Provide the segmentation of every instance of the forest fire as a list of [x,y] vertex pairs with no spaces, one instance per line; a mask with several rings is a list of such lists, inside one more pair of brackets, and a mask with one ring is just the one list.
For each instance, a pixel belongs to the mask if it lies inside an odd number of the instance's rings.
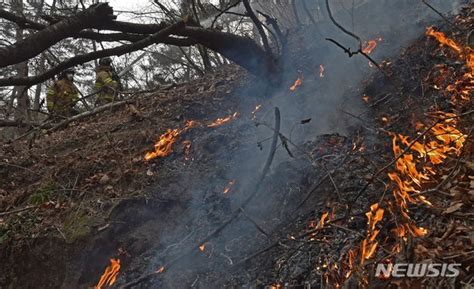
[[93,288],[95,289],[99,289],[106,288],[103,286],[110,286],[114,284],[115,283],[120,270],[121,265],[120,264],[120,259],[110,259],[111,264],[106,268],[99,281],[95,287]]
[[303,76],[301,76],[297,78],[294,83],[290,88],[290,91],[294,92],[295,91],[296,91],[298,87],[302,85],[303,81]]
[[[428,233],[428,229],[417,225],[413,219],[408,205],[422,205],[433,206],[421,192],[425,183],[432,182],[437,173],[437,166],[442,164],[450,156],[459,156],[467,138],[457,127],[458,115],[450,112],[437,111],[428,113],[433,119],[429,125],[416,122],[415,127],[418,138],[414,139],[402,134],[390,133],[392,140],[392,147],[394,158],[394,170],[386,174],[391,181],[393,201],[383,200],[372,205],[367,213],[367,234],[358,247],[348,250],[346,258],[348,268],[343,272],[342,276],[347,279],[355,269],[356,259],[359,259],[360,265],[364,266],[366,260],[374,258],[381,241],[379,235],[381,229],[377,229],[377,224],[384,221],[384,210],[382,206],[388,207],[390,216],[397,220],[397,227],[391,230],[398,240],[391,248],[392,255],[399,253],[403,247],[402,243],[407,241],[409,236],[416,237],[425,237]],[[447,46],[455,52],[457,56],[466,61],[465,65],[469,68],[470,72],[466,73],[455,81],[457,85],[447,85],[444,89],[451,92],[455,92],[465,101],[472,90],[472,52],[469,48],[463,49],[456,42],[430,27],[426,34],[434,37],[443,45]],[[361,277],[361,281],[367,284],[367,277]],[[363,101],[368,102],[369,98],[364,94]],[[469,52],[466,56],[465,51]]]

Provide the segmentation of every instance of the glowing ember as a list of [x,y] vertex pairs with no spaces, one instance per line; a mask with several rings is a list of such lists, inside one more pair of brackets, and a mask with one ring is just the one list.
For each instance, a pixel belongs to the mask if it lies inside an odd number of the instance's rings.
[[102,286],[109,286],[113,285],[116,281],[116,279],[120,270],[120,259],[110,259],[111,264],[106,268],[100,279],[98,283],[94,288],[95,289],[100,289],[104,287]]
[[219,118],[214,121],[206,126],[210,127],[217,127],[227,123],[234,120],[238,117],[238,113],[236,112],[232,113],[234,114],[228,115],[228,116],[223,118]]
[[236,181],[237,180],[231,180],[227,185],[224,190],[223,193],[226,194],[231,190],[234,185]]
[[256,118],[256,114],[260,109],[262,106],[261,104],[258,104],[251,113],[252,117],[252,121],[253,120]]
[[380,119],[384,122],[388,122],[390,120],[386,117],[383,117]]
[[453,40],[447,37],[446,36],[445,34],[441,32],[435,31],[433,27],[428,27],[426,33],[426,35],[434,37],[443,45],[445,45],[453,49],[456,53],[461,54],[462,52],[462,48]]
[[366,44],[362,50],[365,54],[369,54],[375,49],[377,45],[377,41],[373,40],[369,40]]
[[368,97],[370,96],[364,95],[363,94],[362,100],[363,98],[364,102],[368,103],[370,98]]
[[323,78],[324,76],[325,68],[321,63],[319,66],[319,74],[320,78]]
[[205,251],[205,244],[203,244],[199,246],[199,250],[202,252]]
[[165,268],[166,267],[161,266],[163,267],[161,267],[154,272],[158,274],[164,272]]
[[298,77],[294,83],[290,88],[290,91],[296,91],[298,87],[302,85],[303,80],[303,76],[299,76],[301,77]]

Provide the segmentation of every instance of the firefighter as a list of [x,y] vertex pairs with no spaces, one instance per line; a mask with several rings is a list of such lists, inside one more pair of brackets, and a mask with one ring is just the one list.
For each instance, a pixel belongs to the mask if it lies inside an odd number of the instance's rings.
[[96,105],[103,105],[107,103],[113,102],[117,97],[118,91],[121,87],[120,81],[114,70],[112,66],[111,67],[112,61],[110,57],[106,57],[99,60],[99,66],[96,70],[96,76],[95,89],[99,91],[98,96],[96,101]]
[[54,82],[54,84],[48,88],[47,93],[47,106],[48,110],[53,118],[62,117],[70,117],[78,112],[74,109],[75,104],[79,99],[78,95],[79,91],[73,83],[75,71],[72,67],[61,72],[58,76],[58,80]]

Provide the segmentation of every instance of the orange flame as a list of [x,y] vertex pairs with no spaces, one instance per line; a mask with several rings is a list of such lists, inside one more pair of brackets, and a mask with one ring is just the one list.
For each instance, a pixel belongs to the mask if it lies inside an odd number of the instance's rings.
[[236,181],[237,180],[231,180],[227,185],[224,190],[223,193],[226,194],[231,190],[234,185]]
[[120,270],[121,265],[120,264],[120,259],[110,259],[111,264],[106,268],[99,281],[95,287],[93,288],[96,289],[102,289],[104,285],[105,286],[109,286],[113,285],[116,281],[116,279]]
[[298,77],[292,86],[290,87],[290,91],[296,91],[298,87],[302,85],[303,81],[303,76],[299,76],[301,77]]
[[155,144],[154,147],[155,147],[155,151],[146,153],[145,158],[146,162],[157,157],[165,157],[172,153],[172,147],[180,133],[181,133],[181,130],[177,129],[168,129],[166,133],[162,134],[159,139]]
[[161,266],[163,267],[161,267],[154,272],[158,274],[164,272],[165,268],[166,267]]
[[199,250],[202,252],[206,251],[205,250],[205,244],[203,244],[199,246]]
[[323,78],[324,76],[325,68],[321,63],[319,66],[319,74],[320,78]]
[[462,48],[453,40],[447,37],[446,36],[445,34],[441,32],[435,31],[433,27],[428,27],[426,33],[426,35],[434,37],[443,45],[445,45],[453,49],[456,53],[461,54],[462,52]]
[[370,96],[364,95],[363,94],[362,100],[363,98],[364,102],[368,103],[370,98],[368,97]]
[[234,120],[238,117],[238,113],[236,112],[234,112],[234,113],[223,118],[219,118],[214,121],[206,126],[210,127],[217,127],[227,123]]
[[329,214],[330,213],[327,212],[323,213],[317,227],[319,229],[323,228],[326,220]]

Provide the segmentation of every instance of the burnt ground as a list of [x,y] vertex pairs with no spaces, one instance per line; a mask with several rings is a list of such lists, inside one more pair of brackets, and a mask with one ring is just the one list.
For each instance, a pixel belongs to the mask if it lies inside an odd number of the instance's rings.
[[[392,76],[388,79],[377,74],[364,82],[365,91],[352,90],[346,97],[359,99],[364,93],[370,97],[365,113],[353,119],[348,134],[319,134],[295,146],[288,144],[289,153],[279,144],[277,155],[255,198],[244,208],[246,217],[240,216],[206,244],[203,251],[192,249],[230,217],[253,191],[268,153],[269,143],[262,135],[273,135],[264,125],[273,126],[272,103],[253,78],[234,66],[227,66],[203,78],[172,89],[140,94],[134,104],[71,125],[65,130],[1,145],[1,194],[0,237],[1,243],[0,288],[85,288],[94,286],[111,258],[120,258],[122,266],[116,289],[138,280],[133,288],[207,288],[255,286],[274,284],[309,284],[320,287],[322,266],[330,261],[342,262],[349,249],[360,242],[366,223],[365,213],[385,189],[387,178],[383,173],[353,205],[352,215],[335,224],[347,229],[325,228],[316,241],[298,237],[314,227],[323,212],[333,212],[331,219],[341,218],[349,203],[377,170],[393,159],[389,131],[415,135],[414,119],[430,122],[425,112],[439,110],[465,112],[472,107],[470,102],[453,105],[434,86],[432,75],[437,64],[447,64],[454,71],[460,67],[446,49],[439,50],[436,42],[423,36],[396,60],[384,67]],[[449,180],[442,190],[445,194],[430,194],[434,207],[414,207],[416,221],[431,231],[426,237],[415,241],[402,253],[411,258],[454,260],[469,265],[472,248],[472,186],[468,179],[472,174],[472,145],[470,138],[465,146],[461,160],[450,158],[439,172]],[[152,149],[154,140],[168,128],[182,128],[186,120],[210,121],[236,112],[241,114],[236,120],[218,128],[196,127],[184,133],[168,157],[145,162],[142,156]],[[467,133],[472,125],[472,114],[462,118],[460,127]],[[192,140],[189,160],[185,155],[182,140]],[[472,272],[468,267],[459,280],[468,282]],[[233,178],[237,182],[226,195],[222,191]],[[257,103],[264,106],[252,121],[252,111]],[[453,37],[462,43],[464,33],[453,33]],[[147,275],[164,265],[164,273]],[[466,10],[464,19],[472,19],[472,11]],[[244,173],[240,172],[242,163],[249,164]],[[392,225],[388,220],[385,230],[389,231]],[[443,31],[454,32],[442,24]],[[257,162],[246,162],[254,157]],[[463,205],[454,207],[461,200]]]

